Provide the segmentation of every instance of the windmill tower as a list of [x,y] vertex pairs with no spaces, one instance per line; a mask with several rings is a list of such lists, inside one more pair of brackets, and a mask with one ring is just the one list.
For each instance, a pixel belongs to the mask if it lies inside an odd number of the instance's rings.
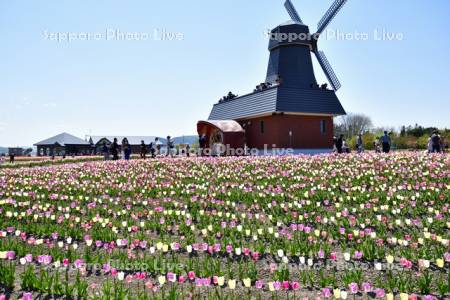
[[341,86],[323,51],[319,51],[317,42],[319,38],[333,19],[345,4],[348,0],[336,0],[325,14],[318,24],[317,33],[311,34],[308,26],[304,24],[295,8],[290,0],[286,0],[285,7],[292,20],[278,26],[271,31],[271,38],[269,44],[270,57],[266,80],[268,82],[274,82],[279,75],[282,78],[285,85],[295,87],[307,87],[316,86],[317,82],[314,74],[311,53],[315,55],[327,78],[334,91],[337,91]]
[[[304,153],[325,152],[332,148],[333,142],[333,117],[346,114],[336,94],[341,85],[323,52],[318,49],[318,39],[348,0],[335,0],[318,24],[317,33],[311,34],[308,26],[304,24],[295,8],[290,0],[286,0],[285,7],[292,20],[275,27],[271,32],[269,46],[270,55],[265,82],[261,84],[251,93],[238,97],[223,99],[214,105],[209,117],[209,121],[230,122],[228,127],[236,128],[236,123],[240,124],[242,128],[236,130],[245,131],[246,145],[251,148],[263,149],[268,148],[292,148]],[[315,55],[332,89],[324,85],[319,86],[315,77],[312,60]]]

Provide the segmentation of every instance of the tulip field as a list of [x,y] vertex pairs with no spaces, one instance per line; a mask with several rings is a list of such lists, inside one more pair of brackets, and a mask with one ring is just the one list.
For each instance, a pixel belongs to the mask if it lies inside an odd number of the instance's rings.
[[450,195],[450,156],[400,152],[388,155],[369,153],[365,154],[269,157],[203,158],[165,158],[150,160],[114,161],[94,161],[43,166],[0,169],[0,299],[304,299],[450,299],[450,222],[449,217]]

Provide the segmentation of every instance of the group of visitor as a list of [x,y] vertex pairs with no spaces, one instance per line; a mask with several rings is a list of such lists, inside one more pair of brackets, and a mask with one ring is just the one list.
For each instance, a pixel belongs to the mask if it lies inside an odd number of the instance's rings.
[[[132,146],[129,142],[126,137],[122,139],[120,146],[117,138],[114,138],[113,142],[109,145],[104,141],[102,148],[102,153],[104,157],[104,160],[119,160],[119,154],[123,154],[120,156],[125,160],[130,160],[132,152]],[[139,154],[141,159],[146,159],[149,153],[151,158],[155,158],[162,153],[161,149],[163,144],[157,136],[154,141],[153,141],[148,145],[142,140],[140,145]],[[166,152],[166,156],[174,156],[174,143],[171,137],[167,136]]]
[[[389,132],[385,131],[381,137],[376,137],[373,142],[373,146],[376,153],[390,153],[392,150],[392,140]],[[442,137],[440,136],[439,132],[435,131],[430,137],[428,141],[427,148],[428,153],[440,153],[445,151]],[[342,133],[339,138],[335,137],[333,139],[334,141],[333,152],[341,154],[342,153],[350,153],[351,151],[350,147]],[[358,134],[355,145],[357,153],[361,153],[365,152],[363,138],[362,134]]]
[[[381,137],[377,137],[374,142],[374,148],[377,153],[388,153],[391,151],[392,143],[391,138],[388,132],[384,130],[384,135]],[[333,151],[340,154],[345,153],[351,153],[350,147],[342,133],[338,138],[334,137],[334,147]],[[358,153],[362,153],[365,151],[363,138],[362,134],[358,134],[356,138],[356,150]]]
[[230,91],[228,94],[220,99],[219,102],[220,103],[226,102],[234,99],[239,96],[235,94]]

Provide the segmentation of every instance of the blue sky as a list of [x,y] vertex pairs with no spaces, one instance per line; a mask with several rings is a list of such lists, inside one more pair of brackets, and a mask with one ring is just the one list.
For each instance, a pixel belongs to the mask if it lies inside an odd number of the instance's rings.
[[[283,0],[171,1],[28,1],[0,1],[0,142],[1,146],[28,145],[64,131],[83,137],[87,134],[148,135],[181,135],[195,134],[197,120],[206,119],[213,104],[229,90],[239,94],[250,92],[257,83],[264,81],[268,58],[266,31],[289,18],[283,6]],[[326,54],[343,86],[338,95],[346,110],[368,114],[377,126],[396,126],[419,123],[428,126],[450,127],[450,92],[447,87],[450,81],[450,62],[448,55],[450,44],[450,2],[446,0],[350,0],[330,26],[329,36],[319,41],[319,46]],[[326,0],[293,0],[301,17],[312,31],[332,1]],[[98,34],[98,40],[55,41],[48,38],[47,33]],[[108,41],[99,34],[106,35],[107,30],[118,30],[124,33],[137,33],[146,40],[118,40],[113,35]],[[183,39],[168,41],[155,40],[154,29],[183,34]],[[402,34],[402,39],[380,41],[375,39],[374,30]],[[331,37],[337,32],[353,34],[354,40]],[[326,82],[322,72],[315,63],[316,76],[320,82]],[[356,40],[356,33],[368,33],[369,40]]]

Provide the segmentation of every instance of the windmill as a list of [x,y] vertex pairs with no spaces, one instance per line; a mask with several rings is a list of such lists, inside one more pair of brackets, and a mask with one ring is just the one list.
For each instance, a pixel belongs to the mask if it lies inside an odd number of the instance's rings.
[[[318,39],[343,6],[347,0],[335,0],[318,24],[317,33],[311,34],[308,26],[304,24],[297,11],[290,0],[286,0],[285,7],[291,18],[288,22],[282,23],[271,30],[268,48],[270,54],[265,81],[257,86],[252,93],[235,97],[226,101],[220,101],[214,105],[209,116],[211,130],[218,130],[216,124],[229,124],[235,128],[241,127],[237,135],[245,131],[245,143],[249,148],[264,149],[268,147],[289,148],[296,149],[300,151],[312,149],[318,153],[324,149],[331,149],[333,145],[333,118],[347,114],[336,94],[341,85],[323,52],[318,49]],[[328,83],[318,86],[313,67],[313,56],[316,57],[327,78],[332,89],[328,89]],[[203,126],[205,122],[198,123]]]
[[312,66],[311,56],[310,52],[314,53],[322,69],[334,91],[340,90],[341,85],[337,77],[323,51],[319,50],[317,45],[318,39],[348,0],[335,0],[319,22],[316,34],[310,34],[309,27],[304,24],[294,6],[290,0],[286,0],[285,7],[292,21],[279,25],[271,31],[271,36],[282,37],[286,39],[275,38],[270,40],[269,49],[271,53],[267,75],[267,82],[273,82],[275,78],[281,76],[286,84],[299,87],[317,85]]

